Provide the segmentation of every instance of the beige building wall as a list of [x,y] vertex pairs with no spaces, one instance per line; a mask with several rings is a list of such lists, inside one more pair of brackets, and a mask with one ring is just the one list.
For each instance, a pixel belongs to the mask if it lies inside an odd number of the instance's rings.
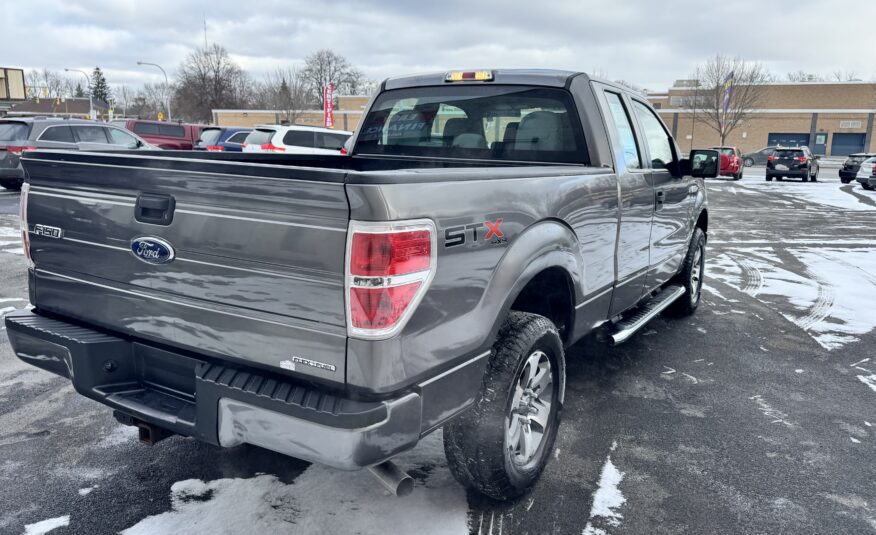
[[[219,126],[230,126],[251,127],[262,124],[280,124],[286,120],[286,111],[274,110],[213,110],[213,123]],[[337,107],[334,111],[334,129],[352,131],[357,127],[365,108],[371,97],[365,96],[339,96],[337,100]],[[324,115],[322,110],[295,110],[293,114],[293,124],[299,125],[324,127]]]

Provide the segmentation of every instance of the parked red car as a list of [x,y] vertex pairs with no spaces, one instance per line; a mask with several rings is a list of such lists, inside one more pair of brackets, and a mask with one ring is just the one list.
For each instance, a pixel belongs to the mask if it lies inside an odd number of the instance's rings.
[[743,175],[744,163],[739,149],[735,147],[725,146],[720,147],[712,147],[712,150],[717,150],[720,154],[720,176],[732,176],[734,180],[740,180]]
[[162,149],[173,150],[192,150],[199,138],[201,130],[207,125],[201,125],[160,121],[132,119],[113,121],[116,125],[121,126],[133,132],[148,142]]

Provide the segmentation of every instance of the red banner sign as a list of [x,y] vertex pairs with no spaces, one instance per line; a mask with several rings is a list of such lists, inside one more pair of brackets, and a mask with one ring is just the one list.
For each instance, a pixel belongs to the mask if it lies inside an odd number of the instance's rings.
[[324,125],[328,128],[333,128],[334,124],[333,111],[333,94],[334,88],[333,84],[327,84],[324,89]]

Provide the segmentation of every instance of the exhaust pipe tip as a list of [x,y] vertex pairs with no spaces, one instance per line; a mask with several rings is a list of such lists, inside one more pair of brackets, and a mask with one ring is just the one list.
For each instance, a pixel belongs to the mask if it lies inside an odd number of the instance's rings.
[[384,488],[397,497],[403,497],[409,495],[413,492],[414,484],[414,479],[391,460],[368,468],[369,471],[374,475]]

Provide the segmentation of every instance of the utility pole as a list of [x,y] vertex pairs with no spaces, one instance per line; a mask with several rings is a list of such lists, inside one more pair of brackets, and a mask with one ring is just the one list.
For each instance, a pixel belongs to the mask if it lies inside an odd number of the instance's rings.
[[94,111],[90,78],[86,72],[82,70],[65,68],[64,71],[67,72],[77,72],[81,74],[86,78],[89,96],[89,107],[90,111],[89,114],[93,121],[95,119],[95,115]]
[[699,75],[699,68],[697,68],[695,78],[695,92],[693,106],[693,115],[691,129],[690,149],[688,155],[692,152],[693,148],[695,127],[696,123],[696,118],[697,108],[699,101],[698,97],[699,95],[699,88],[700,84]]
[[165,103],[167,111],[168,117],[168,121],[172,121],[172,116],[170,106],[170,95],[169,97],[170,88],[168,78],[166,72],[160,65],[153,63],[138,61],[136,65],[147,65],[157,67],[163,74],[165,78]]

